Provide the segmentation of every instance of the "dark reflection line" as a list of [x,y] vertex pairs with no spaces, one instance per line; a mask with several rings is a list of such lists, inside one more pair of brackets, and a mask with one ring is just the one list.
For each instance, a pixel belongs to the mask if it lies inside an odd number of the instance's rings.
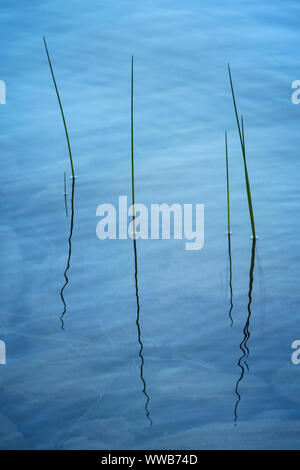
[[232,312],[233,308],[233,296],[232,277],[232,265],[231,246],[231,236],[229,232],[228,235],[228,246],[229,266],[229,272],[230,276],[229,278],[230,298],[230,307],[229,312],[228,314],[231,321],[231,326],[230,324],[231,328],[233,324]]
[[148,406],[150,399],[147,393],[146,388],[146,384],[143,373],[144,363],[144,358],[142,353],[143,351],[143,345],[141,337],[140,318],[140,305],[139,301],[138,280],[138,270],[137,253],[136,240],[134,237],[133,242],[134,247],[135,269],[135,287],[136,293],[137,309],[137,313],[136,322],[138,333],[138,341],[140,346],[139,355],[141,360],[140,375],[141,380],[143,384],[143,393],[146,397],[146,401],[145,406],[146,416],[152,426],[152,422],[148,408]]
[[250,330],[249,330],[251,314],[252,294],[254,275],[253,277],[255,262],[255,255],[256,239],[253,239],[252,244],[251,261],[249,275],[249,280],[248,303],[247,308],[248,312],[247,319],[245,325],[243,329],[244,337],[242,341],[239,346],[242,352],[242,355],[238,361],[238,365],[241,369],[241,373],[236,383],[235,390],[237,397],[237,399],[234,410],[234,420],[236,425],[238,417],[237,411],[239,403],[241,399],[241,396],[239,392],[239,385],[243,378],[244,377],[245,369],[243,365],[243,362],[249,372],[248,364],[246,360],[250,352],[247,343],[250,337]]
[[146,400],[145,406],[146,416],[152,426],[152,421],[148,410],[148,406],[150,399],[147,393],[146,388],[146,384],[143,373],[144,364],[143,349],[143,345],[141,337],[140,318],[140,305],[139,301],[138,280],[138,272],[137,249],[136,245],[135,214],[135,201],[134,178],[134,60],[132,55],[131,68],[131,174],[132,196],[132,204],[133,214],[132,212],[133,238],[134,253],[135,263],[135,284],[137,307],[137,313],[136,322],[138,334],[138,341],[140,346],[139,355],[141,362],[140,373],[140,377],[143,384],[143,391],[142,391],[145,396]]
[[[239,384],[242,380],[244,376],[245,370],[241,362],[244,356],[243,356],[239,359],[238,364],[238,365],[241,369],[241,374],[239,378],[236,383],[235,390],[236,396],[237,394],[237,399],[235,404],[234,413],[234,421],[236,425],[238,417],[238,415],[237,414],[239,402],[240,402],[241,398],[239,391]],[[244,351],[241,345],[240,346],[240,347],[244,354]]]
[[66,313],[67,310],[67,306],[64,297],[64,290],[66,287],[69,281],[67,274],[68,271],[70,267],[71,254],[72,250],[72,238],[74,219],[74,204],[75,182],[75,178],[72,177],[72,183],[71,204],[71,216],[70,229],[68,241],[69,248],[68,249],[68,253],[67,264],[66,268],[64,272],[65,282],[60,292],[60,296],[64,307],[63,311],[60,317],[61,324],[61,328],[64,329],[64,317]]
[[66,174],[64,171],[64,199],[65,205],[66,217],[68,217],[68,212],[67,199],[67,195],[66,178]]

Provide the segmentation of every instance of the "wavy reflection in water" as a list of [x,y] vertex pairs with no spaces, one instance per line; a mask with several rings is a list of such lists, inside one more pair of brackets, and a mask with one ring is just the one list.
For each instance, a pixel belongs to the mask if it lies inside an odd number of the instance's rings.
[[140,346],[139,355],[141,361],[140,372],[140,376],[143,386],[143,393],[146,399],[145,406],[146,416],[152,426],[152,422],[148,408],[148,406],[150,399],[147,393],[146,388],[146,382],[144,378],[143,370],[144,366],[144,358],[142,353],[143,351],[143,345],[141,337],[140,318],[140,305],[139,301],[138,280],[138,270],[137,253],[136,240],[134,237],[133,242],[134,247],[135,269],[135,287],[136,291],[137,313],[136,322],[138,334],[138,341]]
[[71,205],[71,214],[70,229],[68,241],[68,255],[66,268],[64,272],[65,283],[64,284],[60,292],[60,296],[63,304],[63,311],[60,317],[61,325],[62,329],[64,329],[64,317],[66,313],[67,309],[67,306],[64,297],[64,291],[69,281],[67,274],[70,267],[71,254],[72,250],[72,238],[74,219],[74,205],[75,183],[75,178],[72,177],[72,182]]
[[136,321],[138,336],[138,341],[140,346],[139,355],[141,362],[140,372],[140,376],[143,386],[143,393],[146,399],[145,405],[146,417],[152,425],[152,422],[148,409],[148,405],[150,400],[146,390],[146,384],[143,373],[144,364],[143,349],[143,345],[141,337],[140,318],[140,306],[139,302],[138,279],[138,266],[137,255],[135,221],[136,217],[135,212],[135,200],[134,177],[134,59],[132,55],[131,66],[131,175],[132,197],[132,204],[133,240],[134,251],[135,267],[135,287],[136,291],[137,313]]
[[228,247],[229,267],[229,278],[230,298],[230,307],[229,312],[228,314],[231,322],[231,326],[230,324],[231,328],[233,324],[232,312],[233,308],[233,297],[232,278],[232,265],[231,246],[231,236],[229,232],[228,235]]
[[250,332],[249,330],[251,314],[252,294],[253,283],[254,277],[253,275],[254,271],[255,259],[255,255],[256,239],[253,239],[252,244],[251,261],[249,275],[248,305],[247,307],[248,311],[247,319],[245,325],[243,329],[244,337],[240,344],[240,348],[242,352],[242,354],[238,362],[238,366],[241,370],[241,374],[236,383],[235,390],[237,398],[234,410],[234,420],[236,424],[237,422],[238,416],[237,412],[239,403],[241,399],[241,396],[239,392],[239,386],[244,376],[245,370],[244,364],[249,372],[249,368],[246,359],[249,355],[249,349],[247,343],[250,337]]

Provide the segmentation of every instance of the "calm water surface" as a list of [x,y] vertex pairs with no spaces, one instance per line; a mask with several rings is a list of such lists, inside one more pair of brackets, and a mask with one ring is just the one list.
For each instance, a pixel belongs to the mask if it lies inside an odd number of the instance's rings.
[[[7,344],[7,364],[0,367],[0,448],[67,449],[170,448],[174,449],[253,448],[298,448],[300,427],[300,368],[291,363],[291,343],[300,337],[299,290],[300,263],[299,212],[299,132],[300,108],[291,103],[291,82],[300,78],[299,35],[300,4],[296,1],[227,1],[154,1],[32,1],[26,6],[19,0],[2,1],[0,9],[1,37],[1,77],[7,85],[7,105],[1,105],[0,141],[2,168],[0,176],[1,228],[0,338]],[[130,195],[130,55],[135,54],[135,91],[136,203],[205,203],[205,246],[200,252],[188,252],[180,240],[137,240],[138,307],[136,294],[133,240],[98,240],[96,236],[96,208],[101,202],[117,204],[119,195]],[[241,155],[237,136],[226,67],[230,61],[240,110],[244,114],[249,168],[258,236],[256,246],[252,245]],[[42,40],[45,33],[67,118],[76,172],[73,212],[71,207],[72,185],[65,137]],[[228,130],[230,161],[232,228],[231,246],[232,304],[231,309],[230,268],[226,230],[226,186],[224,142],[224,128]],[[66,170],[68,189],[68,219],[65,212],[63,178]],[[68,260],[71,222],[72,226],[70,266],[66,273],[69,283],[63,288]]]

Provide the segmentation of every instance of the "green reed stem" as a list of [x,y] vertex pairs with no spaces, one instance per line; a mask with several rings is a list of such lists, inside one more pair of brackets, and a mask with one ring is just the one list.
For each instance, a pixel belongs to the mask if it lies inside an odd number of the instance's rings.
[[227,137],[227,133],[225,130],[225,140],[226,158],[226,168],[227,186],[227,206],[228,224],[228,234],[230,234],[230,202],[229,183],[229,174],[228,155],[228,150]]
[[243,118],[241,119],[242,127],[240,124],[235,97],[232,79],[231,72],[229,64],[228,65],[228,70],[229,76],[232,95],[236,119],[243,157],[245,177],[246,186],[248,203],[250,219],[253,239],[256,239],[255,225],[254,220],[253,207],[252,202],[250,185],[247,167],[245,146],[244,129]]
[[66,217],[68,217],[68,213],[67,196],[67,191],[66,176],[66,172],[64,172],[64,197],[65,205]]
[[245,147],[245,141],[244,128],[244,124],[243,117],[241,114],[241,123],[242,135],[243,143],[244,151],[246,150]]
[[49,65],[56,93],[62,117],[66,136],[69,154],[72,173],[72,177],[75,178],[74,168],[73,163],[71,148],[68,134],[66,122],[60,97],[57,86],[49,54],[48,49],[44,35],[43,37],[44,43],[48,60]]
[[135,201],[134,176],[134,58],[132,55],[131,68],[131,166],[132,188],[132,194],[133,216],[133,236],[135,239],[135,205],[134,207]]

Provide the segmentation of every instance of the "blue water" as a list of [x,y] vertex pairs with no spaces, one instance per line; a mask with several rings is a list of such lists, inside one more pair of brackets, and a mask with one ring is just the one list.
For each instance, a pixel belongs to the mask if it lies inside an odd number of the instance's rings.
[[[0,105],[1,122],[0,139],[2,170],[0,174],[1,228],[0,337],[7,345],[7,365],[0,365],[0,448],[6,449],[138,449],[299,448],[300,422],[300,367],[291,363],[291,343],[300,337],[299,295],[300,257],[299,189],[300,107],[291,103],[291,83],[299,78],[299,1],[185,1],[38,1],[2,0],[0,10],[1,62],[0,77],[7,85],[7,105]],[[182,240],[137,240],[140,336],[136,325],[135,266],[132,240],[99,240],[96,236],[96,208],[101,202],[116,204],[120,195],[131,196],[130,137],[130,55],[135,54],[135,153],[136,203],[203,203],[205,207],[205,245],[199,252],[186,251]],[[242,162],[226,67],[230,61],[239,108],[245,117],[246,143],[258,239],[255,248],[251,311],[246,344],[250,354],[246,359],[240,346],[249,315],[248,302],[252,244]],[[68,123],[76,174],[71,258],[64,298],[67,308],[61,329],[61,316],[64,306],[60,295],[69,252],[71,176],[64,131],[42,39],[45,33]],[[230,301],[224,141],[224,128],[228,130],[230,160],[232,244],[233,326],[229,317]],[[67,174],[69,215],[66,219],[63,191],[64,170]]]

